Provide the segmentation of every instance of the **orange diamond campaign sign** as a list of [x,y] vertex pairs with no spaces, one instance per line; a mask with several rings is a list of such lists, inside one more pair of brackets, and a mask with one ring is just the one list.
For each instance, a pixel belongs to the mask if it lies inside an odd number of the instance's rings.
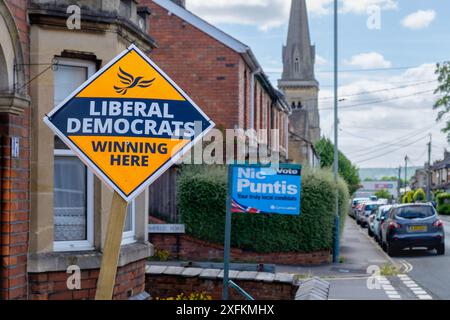
[[44,118],[44,122],[55,132],[96,175],[115,190],[128,202],[133,199],[168,169],[215,125],[192,100],[153,62],[140,50],[134,44],[127,49],[82,85]]

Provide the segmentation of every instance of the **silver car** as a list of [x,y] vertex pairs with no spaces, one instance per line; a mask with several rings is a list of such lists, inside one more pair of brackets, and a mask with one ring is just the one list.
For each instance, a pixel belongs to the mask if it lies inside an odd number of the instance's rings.
[[373,210],[377,209],[381,205],[377,202],[367,202],[362,206],[361,210],[358,211],[356,218],[357,223],[363,227],[367,226],[369,221],[369,217],[372,213]]
[[373,236],[375,240],[379,243],[381,243],[381,226],[386,219],[388,214],[390,210],[393,206],[391,205],[382,205],[377,210],[372,222],[370,223],[369,224],[369,235]]

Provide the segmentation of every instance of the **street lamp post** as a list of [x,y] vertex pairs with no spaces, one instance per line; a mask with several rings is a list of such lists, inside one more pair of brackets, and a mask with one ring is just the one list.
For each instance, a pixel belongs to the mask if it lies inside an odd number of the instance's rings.
[[407,177],[407,172],[408,168],[407,165],[408,159],[408,155],[406,155],[405,158],[405,176],[404,174],[405,180],[405,193],[406,195],[407,184],[408,186]]
[[334,0],[334,141],[334,176],[336,184],[335,219],[335,237],[333,255],[333,262],[338,264],[340,253],[340,233],[339,229],[340,225],[339,210],[339,191],[337,187],[338,177],[339,163],[338,161],[339,157],[338,146],[338,127],[339,123],[338,118],[338,0]]

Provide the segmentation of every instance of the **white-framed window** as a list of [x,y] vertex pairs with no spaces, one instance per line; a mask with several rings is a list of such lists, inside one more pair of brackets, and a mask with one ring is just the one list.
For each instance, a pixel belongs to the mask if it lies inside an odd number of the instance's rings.
[[[55,137],[54,158],[54,205],[53,209],[54,215],[54,251],[81,251],[94,249],[94,177],[92,173],[74,154],[59,138]],[[58,65],[54,73],[54,101],[55,107],[91,76],[95,73],[95,62],[73,59],[58,58]]]
[[88,170],[84,164],[75,156],[71,150],[63,149],[54,149],[54,156],[54,251],[81,251],[94,249],[94,178],[92,172]]
[[122,245],[130,244],[136,242],[136,237],[135,239],[136,231],[135,229],[136,223],[135,219],[136,215],[136,209],[135,200],[131,201],[128,206],[124,229],[122,237]]

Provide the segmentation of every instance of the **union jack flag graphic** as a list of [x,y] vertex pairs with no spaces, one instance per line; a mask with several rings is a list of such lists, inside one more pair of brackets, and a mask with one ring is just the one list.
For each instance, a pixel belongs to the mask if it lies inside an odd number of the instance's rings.
[[231,208],[232,213],[253,213],[251,214],[261,213],[261,211],[255,208],[249,207],[244,206],[240,204],[234,199],[232,199],[232,210]]

